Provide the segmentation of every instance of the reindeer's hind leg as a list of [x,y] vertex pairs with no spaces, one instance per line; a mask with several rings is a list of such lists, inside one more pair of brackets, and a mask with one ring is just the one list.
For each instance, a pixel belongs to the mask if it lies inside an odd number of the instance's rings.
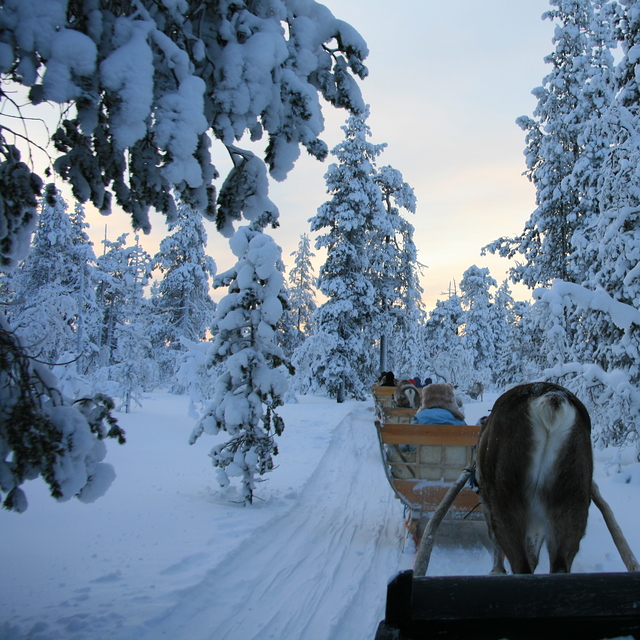
[[493,566],[490,574],[505,574],[506,570],[504,564],[504,559],[505,555],[495,536],[491,523],[491,518],[490,513],[480,494],[480,499],[484,509],[488,536],[492,548],[493,558]]
[[[514,574],[528,574],[533,573],[537,564],[537,558],[531,546],[530,536],[528,534],[528,516],[518,514],[519,509],[507,504],[500,511],[499,530],[494,530],[495,539],[504,552]],[[496,565],[496,559],[494,554],[494,568]]]
[[570,534],[566,537],[562,537],[562,533],[556,531],[554,534],[550,535],[547,541],[547,545],[549,553],[550,567],[550,573],[570,573],[573,561],[578,551],[581,537]]
[[508,559],[513,573],[533,573],[528,556],[525,537],[526,533],[524,529],[517,521],[506,516],[494,522],[490,511],[485,508],[487,530],[493,549],[493,561],[492,574],[502,574],[506,573],[504,558]]
[[505,574],[506,570],[504,564],[504,553],[501,547],[497,543],[492,535],[490,535],[493,551],[493,566],[490,574]]
[[547,537],[547,544],[549,555],[551,573],[570,573],[573,561],[579,549],[580,543],[586,529],[588,513],[588,506],[575,505],[572,509],[557,510],[550,518],[550,530]]
[[574,436],[562,453],[558,461],[558,475],[550,488],[546,491],[543,499],[546,505],[548,527],[547,538],[551,573],[569,573],[583,537],[586,531],[591,495],[592,463],[589,431],[579,421],[574,427]]
[[511,566],[512,573],[517,574],[530,574],[534,573],[535,567],[531,563],[532,558],[524,540],[522,544],[515,545],[505,552]]

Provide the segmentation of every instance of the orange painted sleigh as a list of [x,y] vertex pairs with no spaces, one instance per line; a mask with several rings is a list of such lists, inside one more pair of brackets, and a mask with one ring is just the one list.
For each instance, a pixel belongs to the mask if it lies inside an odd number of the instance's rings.
[[[415,534],[419,522],[428,519],[440,504],[448,491],[464,470],[473,464],[474,449],[480,430],[480,426],[464,425],[411,425],[416,410],[395,407],[393,396],[396,387],[375,386],[371,388],[376,402],[376,415],[375,424],[386,474],[390,484],[396,495],[406,507],[409,513],[408,521],[410,530]],[[477,493],[468,486],[460,491],[447,514],[448,519],[484,519]]]

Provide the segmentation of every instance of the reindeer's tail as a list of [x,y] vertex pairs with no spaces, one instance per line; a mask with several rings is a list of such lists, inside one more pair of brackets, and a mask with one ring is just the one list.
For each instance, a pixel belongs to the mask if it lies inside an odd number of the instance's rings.
[[558,391],[551,391],[531,401],[531,406],[530,410],[532,420],[538,423],[546,429],[549,433],[556,432],[568,433],[576,418],[576,410],[565,394]]

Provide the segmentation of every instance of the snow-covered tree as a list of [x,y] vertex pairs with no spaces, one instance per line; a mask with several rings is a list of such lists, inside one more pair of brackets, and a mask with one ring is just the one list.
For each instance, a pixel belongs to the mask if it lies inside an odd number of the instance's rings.
[[70,351],[75,341],[73,325],[77,308],[73,293],[74,277],[69,259],[71,247],[71,227],[67,210],[67,203],[57,197],[55,189],[47,189],[47,196],[41,203],[38,225],[34,238],[32,250],[28,260],[23,263],[14,278],[17,306],[12,316],[12,323],[23,344],[42,361],[55,364],[61,354]]
[[81,375],[85,375],[93,368],[99,351],[97,346],[98,338],[101,327],[101,316],[96,297],[97,282],[96,261],[93,245],[86,231],[89,225],[86,221],[84,206],[76,202],[70,215],[72,248],[72,260],[77,272],[76,298],[77,302],[76,349],[77,359],[75,363],[75,370]]
[[430,313],[424,328],[424,342],[430,368],[435,377],[434,381],[449,382],[456,384],[466,384],[466,373],[473,365],[473,354],[462,344],[462,327],[464,315],[460,298],[457,294],[455,287],[451,287],[446,299],[436,301],[436,306]]
[[[640,284],[637,277],[640,254],[640,179],[637,168],[640,158],[640,91],[636,74],[639,68],[635,51],[640,43],[639,29],[640,25],[639,6],[636,2],[625,2],[618,33],[622,43],[623,56],[616,70],[620,90],[592,131],[592,135],[605,139],[608,144],[604,160],[594,178],[597,187],[598,207],[580,234],[576,234],[574,254],[580,265],[583,276],[579,282],[591,290],[602,289],[618,301],[640,308]],[[623,333],[604,315],[581,310],[579,320],[581,335],[574,341],[582,343],[582,361],[592,361],[606,367],[607,363],[620,362],[620,356],[625,350],[620,343],[624,341]]]
[[413,226],[400,217],[400,235],[402,239],[400,257],[403,285],[401,289],[401,295],[392,312],[395,323],[387,340],[387,370],[392,370],[401,378],[425,377],[424,371],[428,358],[424,340],[424,330],[426,319],[426,314],[422,300],[423,291],[419,279],[421,266],[417,261],[417,253],[413,238]]
[[[311,230],[321,232],[316,241],[316,248],[326,248],[327,258],[319,273],[319,289],[328,298],[314,314],[314,333],[303,345],[303,353],[297,354],[297,359],[303,359],[314,353],[316,357],[312,368],[319,383],[330,396],[342,401],[346,395],[359,399],[364,399],[367,387],[373,380],[377,367],[372,341],[380,337],[375,303],[376,291],[373,281],[369,247],[374,234],[394,235],[394,231],[383,205],[380,188],[375,181],[375,161],[386,145],[368,142],[371,133],[366,121],[368,111],[361,115],[351,116],[343,128],[346,138],[331,151],[338,161],[330,166],[325,177],[331,199],[323,204],[311,220]],[[323,354],[318,348],[320,344],[330,350]],[[326,340],[325,333],[332,337]]]
[[[162,240],[159,251],[154,258],[154,265],[162,274],[162,278],[154,292],[154,311],[162,320],[161,325],[155,333],[155,341],[168,349],[169,353],[182,349],[182,339],[192,342],[204,339],[213,321],[216,306],[209,294],[210,280],[215,274],[215,264],[212,258],[204,254],[207,238],[201,216],[187,205],[179,204],[176,221],[170,223],[169,228],[173,233]],[[168,364],[169,370],[164,372],[163,378],[168,379],[175,371],[170,357]]]
[[387,355],[389,341],[395,337],[391,350],[392,355],[399,345],[416,341],[422,318],[420,298],[421,292],[418,274],[417,252],[413,239],[413,226],[400,215],[400,208],[415,214],[416,199],[412,188],[403,180],[402,173],[390,166],[385,166],[376,170],[373,179],[380,189],[386,213],[386,225],[375,230],[371,235],[368,248],[370,259],[371,280],[375,290],[375,305],[377,309],[374,325],[379,333],[381,342],[381,352],[380,371],[413,369],[410,362],[398,363],[390,361]]
[[[640,3],[629,0],[621,3],[623,8],[618,34],[622,43],[623,56],[616,70],[620,91],[603,119],[602,127],[608,129],[610,144],[604,165],[599,176],[600,215],[590,229],[586,230],[583,245],[584,263],[587,276],[584,283],[589,289],[604,289],[614,300],[640,308],[640,283],[638,279],[640,251],[640,177],[637,168],[640,158],[640,87],[638,79],[640,68],[637,52],[640,42]],[[628,366],[635,357],[633,348],[629,346],[622,331],[605,315],[589,313],[584,324],[588,326],[587,333],[598,337],[592,359],[604,366]]]
[[312,258],[316,256],[311,249],[309,235],[302,234],[296,251],[291,254],[294,258],[294,264],[288,274],[288,304],[289,308],[283,317],[283,320],[293,332],[292,339],[288,341],[285,350],[289,355],[311,334],[312,318],[317,307],[316,298],[316,289],[315,284],[317,280],[312,263]]
[[154,265],[163,275],[157,294],[158,302],[156,308],[157,312],[164,317],[166,328],[165,341],[173,347],[183,336],[189,340],[202,340],[211,324],[215,308],[214,304],[209,294],[209,279],[215,275],[215,264],[212,258],[205,254],[207,237],[202,220],[194,210],[185,205],[179,205],[176,221],[170,223],[169,228],[173,233],[161,241],[159,250],[154,259]]
[[144,296],[144,289],[150,278],[153,261],[149,255],[140,245],[137,236],[135,245],[126,246],[127,234],[123,234],[115,241],[104,240],[105,253],[97,259],[97,266],[100,274],[99,297],[103,312],[103,332],[101,338],[101,367],[96,376],[110,393],[121,398],[125,409],[129,412],[132,400],[136,400],[144,389],[152,385],[155,378],[154,364],[152,360],[152,347],[147,326],[149,302]]
[[581,266],[573,255],[573,238],[595,206],[595,174],[602,162],[608,143],[606,136],[593,134],[594,126],[611,101],[614,91],[611,29],[609,11],[593,0],[551,0],[557,8],[545,13],[544,18],[558,21],[553,39],[555,51],[544,60],[552,66],[552,70],[533,92],[538,100],[533,119],[525,116],[518,119],[518,123],[526,133],[526,149],[527,175],[536,187],[536,208],[529,219],[522,234],[514,238],[501,238],[484,249],[511,258],[520,254],[525,260],[511,269],[512,279],[532,287],[547,285],[555,278],[571,281],[580,281]]
[[277,343],[282,349],[288,359],[291,360],[296,348],[305,340],[304,334],[299,331],[297,327],[297,315],[295,309],[292,308],[290,302],[290,287],[284,279],[281,289],[281,296],[283,304],[283,313],[278,322],[276,331]]
[[11,315],[12,326],[21,339],[23,345],[41,360],[53,364],[63,361],[82,360],[82,370],[95,351],[95,328],[98,317],[95,301],[93,272],[95,259],[91,245],[83,229],[83,211],[77,207],[72,217],[68,214],[68,206],[53,184],[47,186],[46,197],[42,200],[37,230],[34,235],[32,251],[13,277],[14,303]]
[[464,347],[473,353],[473,376],[487,384],[492,382],[492,372],[494,365],[498,328],[492,323],[490,314],[493,303],[493,296],[490,289],[497,287],[497,283],[490,274],[488,268],[480,268],[474,265],[466,269],[460,282],[461,298],[461,303],[464,310],[462,340]]
[[252,503],[257,475],[262,475],[273,468],[272,456],[278,453],[273,436],[281,434],[285,424],[276,411],[287,388],[287,379],[284,370],[287,364],[283,351],[276,343],[276,326],[284,308],[281,291],[284,278],[281,251],[271,237],[262,232],[264,221],[240,228],[229,243],[238,261],[232,269],[215,277],[215,287],[228,286],[228,293],[217,305],[214,340],[209,352],[210,366],[220,365],[222,372],[216,380],[213,399],[194,429],[190,442],[195,442],[204,432],[215,436],[222,430],[230,434],[230,440],[213,448],[210,455],[218,472],[217,478],[221,486],[228,486],[230,477],[241,476],[243,498],[246,503]]
[[311,335],[313,315],[317,307],[316,298],[316,286],[317,281],[311,259],[316,256],[311,249],[309,235],[302,234],[296,251],[290,253],[294,258],[294,263],[289,272],[288,281],[283,283],[283,295],[287,302],[282,316],[278,324],[278,342],[283,349],[287,358],[291,359],[294,355],[295,350]]
[[115,334],[124,303],[126,286],[131,283],[131,276],[125,281],[125,274],[127,270],[126,245],[127,234],[123,234],[114,241],[107,240],[105,231],[105,238],[102,242],[103,246],[103,254],[97,258],[97,265],[99,281],[97,295],[102,314],[101,333],[99,341],[100,355],[100,366],[109,366],[112,361],[112,353],[116,345]]
[[488,333],[494,337],[494,344],[495,350],[492,368],[493,378],[496,389],[503,389],[509,385],[528,381],[528,376],[525,364],[529,353],[527,340],[522,329],[521,323],[528,307],[528,303],[518,303],[514,300],[506,279],[495,292],[493,296],[493,303],[489,309],[488,322]]

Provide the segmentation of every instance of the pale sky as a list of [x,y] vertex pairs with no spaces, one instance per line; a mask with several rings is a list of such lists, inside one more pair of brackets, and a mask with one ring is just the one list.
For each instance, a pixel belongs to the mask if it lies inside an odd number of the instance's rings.
[[[422,280],[425,304],[429,311],[453,281],[459,282],[464,271],[473,264],[489,267],[498,284],[505,278],[509,263],[504,258],[479,256],[481,247],[501,236],[518,234],[535,206],[535,191],[524,175],[524,134],[514,122],[519,115],[531,115],[537,103],[530,93],[550,70],[542,58],[552,52],[553,23],[541,20],[542,13],[550,8],[548,0],[457,0],[453,3],[429,0],[323,0],[335,16],[355,26],[367,42],[369,77],[360,84],[365,101],[370,105],[371,142],[388,144],[378,163],[395,167],[415,190],[418,202],[416,215],[406,214],[414,226],[420,263],[427,265]],[[283,249],[283,260],[289,268],[301,234],[310,232],[308,220],[328,197],[323,177],[333,157],[322,163],[308,157],[305,150],[284,183],[272,183],[270,197],[280,209],[281,228],[271,233]],[[106,223],[110,240],[131,229],[127,215],[117,211],[105,219],[86,206],[96,253],[100,253]],[[227,243],[208,222],[208,252],[215,260],[220,273],[235,263]],[[322,137],[331,149],[342,140],[346,112],[325,106],[326,129]],[[162,216],[154,215],[152,235],[140,237],[144,247],[153,255],[166,231]],[[514,294],[521,299],[529,297],[527,289],[514,287]],[[218,300],[226,291],[218,289],[213,296]],[[318,254],[316,271],[324,258]],[[228,168],[220,164],[222,176]]]
[[[531,115],[537,103],[531,92],[551,69],[542,61],[552,50],[553,23],[540,17],[550,6],[548,0],[458,0],[454,3],[426,0],[324,0],[333,13],[356,28],[367,41],[369,77],[360,83],[365,101],[370,104],[371,142],[389,144],[379,159],[380,166],[390,164],[403,173],[404,179],[414,188],[418,202],[416,215],[406,214],[415,228],[415,238],[420,262],[428,266],[422,279],[426,309],[431,309],[452,280],[458,281],[470,265],[487,266],[499,284],[505,277],[510,261],[493,256],[480,257],[480,248],[500,236],[518,234],[535,206],[535,190],[524,175],[524,133],[514,122],[519,115]],[[272,234],[283,248],[283,260],[290,268],[300,235],[309,231],[308,220],[328,197],[323,176],[333,157],[321,164],[304,153],[286,181],[272,186],[270,194],[281,213],[281,228]],[[345,112],[325,108],[325,139],[331,148],[342,140]],[[222,256],[226,243],[210,231],[210,247],[221,271],[233,263]],[[524,288],[513,289],[518,298],[528,298],[530,293]]]

